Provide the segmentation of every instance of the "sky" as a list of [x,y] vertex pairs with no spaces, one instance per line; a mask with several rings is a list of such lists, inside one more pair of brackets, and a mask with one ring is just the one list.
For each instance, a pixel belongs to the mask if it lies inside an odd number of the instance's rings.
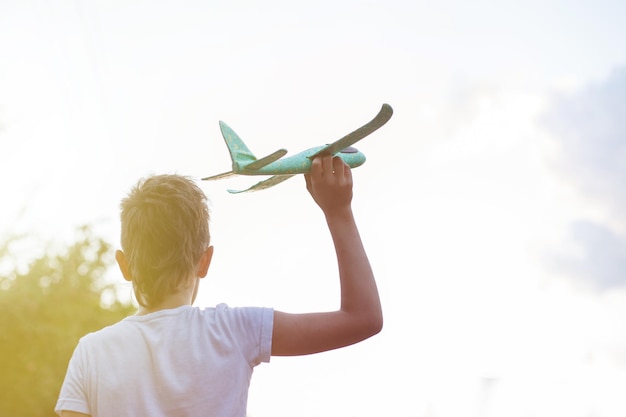
[[[356,145],[369,159],[354,171],[354,213],[379,286],[385,318],[384,331],[363,343],[336,351],[300,358],[274,358],[256,369],[250,386],[249,417],[313,416],[516,417],[609,417],[626,415],[626,195],[626,47],[626,4],[618,1],[358,1],[308,2],[83,0],[0,0],[0,173],[1,178],[0,230],[1,236],[27,235],[31,243],[14,249],[25,260],[50,242],[72,242],[77,227],[89,223],[97,234],[117,246],[119,201],[139,178],[156,173],[179,173],[197,179],[230,169],[230,160],[219,131],[218,120],[226,121],[259,157],[284,147],[292,153],[337,139],[370,120],[385,102],[395,109],[390,123]],[[290,312],[329,310],[338,307],[338,283],[332,244],[322,216],[298,177],[266,191],[231,196],[225,189],[249,186],[258,179],[245,177],[200,184],[210,200],[215,258],[195,304],[263,305]],[[109,279],[123,281],[113,269]]]

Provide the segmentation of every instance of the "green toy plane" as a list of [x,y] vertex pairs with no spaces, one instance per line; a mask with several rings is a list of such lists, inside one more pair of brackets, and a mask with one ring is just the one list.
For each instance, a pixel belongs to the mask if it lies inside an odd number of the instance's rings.
[[288,150],[282,149],[260,159],[257,159],[235,132],[224,122],[219,122],[222,135],[229,150],[232,161],[232,171],[204,178],[201,180],[216,180],[238,175],[272,175],[272,177],[260,182],[245,190],[227,190],[231,193],[238,193],[261,190],[274,186],[298,174],[309,172],[313,158],[318,155],[323,154],[337,155],[352,168],[362,165],[365,161],[365,156],[351,146],[382,126],[391,118],[393,111],[390,105],[384,103],[381,109],[374,119],[363,126],[333,143],[308,149],[291,157],[283,158]]

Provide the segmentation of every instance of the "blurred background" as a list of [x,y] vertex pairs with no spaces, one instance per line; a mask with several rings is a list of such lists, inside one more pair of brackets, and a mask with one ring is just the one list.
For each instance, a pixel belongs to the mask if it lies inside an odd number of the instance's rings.
[[[256,369],[250,389],[248,416],[555,417],[609,417],[626,415],[626,126],[626,3],[612,0],[527,1],[284,1],[0,0],[0,310],[1,415],[51,415],[68,359],[79,337],[133,312],[130,291],[113,263],[111,251],[119,247],[118,203],[139,178],[156,173],[178,173],[197,179],[231,169],[217,121],[226,121],[259,157],[283,147],[293,153],[335,140],[370,120],[385,102],[395,108],[391,122],[356,145],[369,159],[355,171],[354,211],[379,284],[385,316],[384,331],[370,340],[341,350],[300,358],[274,358]],[[263,305],[290,312],[326,310],[338,307],[338,283],[333,247],[323,218],[298,177],[266,191],[232,196],[225,189],[251,186],[259,178],[243,177],[199,184],[210,198],[214,261],[196,304]]]

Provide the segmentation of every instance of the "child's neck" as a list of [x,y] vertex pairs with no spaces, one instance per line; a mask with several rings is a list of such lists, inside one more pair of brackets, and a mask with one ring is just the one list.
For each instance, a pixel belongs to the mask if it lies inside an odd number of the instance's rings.
[[161,310],[172,309],[186,305],[191,305],[193,301],[192,296],[188,291],[183,290],[176,293],[170,295],[165,298],[162,302],[157,305],[153,306],[142,306],[141,304],[136,314],[137,315],[144,315],[156,312]]

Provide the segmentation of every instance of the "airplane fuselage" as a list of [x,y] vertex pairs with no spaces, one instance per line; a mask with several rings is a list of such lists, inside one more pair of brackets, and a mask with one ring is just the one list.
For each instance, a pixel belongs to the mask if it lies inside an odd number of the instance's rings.
[[[233,161],[233,171],[238,174],[243,175],[288,175],[306,173],[310,171],[312,161],[311,156],[316,154],[319,150],[325,147],[325,145],[308,149],[292,156],[282,158],[258,169],[252,170],[246,170],[245,167],[237,166]],[[348,165],[352,168],[358,167],[364,163],[366,159],[364,154],[354,148],[350,148],[339,152],[335,155],[339,157]]]

